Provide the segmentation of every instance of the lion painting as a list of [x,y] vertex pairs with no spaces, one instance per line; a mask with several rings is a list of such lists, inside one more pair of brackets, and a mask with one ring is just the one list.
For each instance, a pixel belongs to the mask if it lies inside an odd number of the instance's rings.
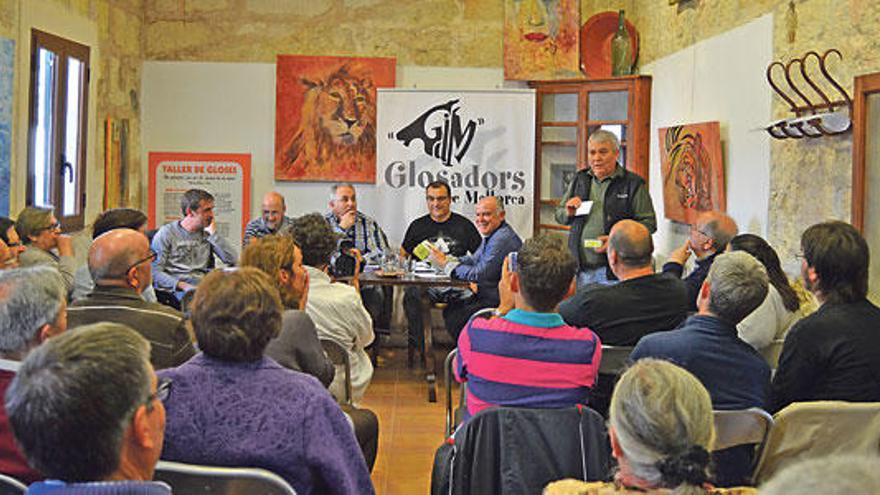
[[[293,180],[375,182],[376,108],[375,75],[368,65],[351,59],[340,61],[330,56],[336,62],[328,71],[298,71],[297,88],[286,87],[293,91],[300,90],[301,104],[289,100],[293,108],[284,104],[281,83],[282,61],[279,57],[279,84],[277,110],[275,177],[280,180]],[[283,114],[299,116],[296,126],[290,125],[283,134]],[[329,57],[288,57],[293,58],[323,59]]]

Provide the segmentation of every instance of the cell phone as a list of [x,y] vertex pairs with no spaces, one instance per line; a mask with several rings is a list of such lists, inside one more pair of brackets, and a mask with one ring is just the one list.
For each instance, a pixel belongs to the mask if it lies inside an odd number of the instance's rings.
[[518,252],[514,251],[508,254],[508,268],[510,272],[516,272],[517,270],[517,258]]

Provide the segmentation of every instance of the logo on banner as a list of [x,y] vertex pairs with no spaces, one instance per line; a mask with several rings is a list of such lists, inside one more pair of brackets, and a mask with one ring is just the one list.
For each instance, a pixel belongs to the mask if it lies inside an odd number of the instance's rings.
[[419,116],[414,121],[395,133],[391,133],[390,137],[395,138],[408,147],[412,141],[418,140],[422,141],[424,153],[439,160],[443,165],[448,167],[453,165],[453,158],[459,165],[467,152],[473,140],[477,127],[485,122],[482,117],[475,120],[470,120],[463,126],[462,119],[459,113],[460,109],[459,99],[454,99],[445,103],[434,106]]

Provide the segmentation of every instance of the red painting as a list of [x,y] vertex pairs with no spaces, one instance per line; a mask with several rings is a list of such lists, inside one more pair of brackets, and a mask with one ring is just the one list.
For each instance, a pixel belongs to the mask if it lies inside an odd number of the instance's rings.
[[337,181],[361,183],[375,183],[376,109],[376,88],[395,86],[395,58],[365,58],[280,55],[277,60],[276,84],[275,179],[285,181]]
[[580,4],[579,0],[505,0],[505,17],[503,45],[504,78],[511,80],[541,80],[583,77],[579,67]]
[[665,217],[674,221],[691,224],[701,212],[711,210],[726,211],[726,202],[719,122],[702,122],[659,129],[659,136]]

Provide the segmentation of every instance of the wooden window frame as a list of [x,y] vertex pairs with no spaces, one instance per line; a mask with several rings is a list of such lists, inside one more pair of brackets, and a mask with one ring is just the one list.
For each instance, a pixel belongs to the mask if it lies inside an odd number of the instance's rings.
[[[39,66],[38,55],[42,47],[58,55],[60,61],[57,73],[54,98],[56,103],[52,117],[53,137],[51,158],[53,163],[52,170],[47,171],[50,176],[49,197],[55,209],[55,214],[65,231],[83,229],[86,204],[86,185],[88,130],[88,102],[90,78],[90,47],[37,29],[32,29],[29,102],[28,153],[28,174],[26,198],[27,205],[33,205],[35,200],[36,175],[35,152],[35,143],[37,128],[37,109],[36,92]],[[79,124],[80,147],[76,173],[77,179],[74,202],[80,208],[77,214],[64,216],[63,212],[64,198],[61,183],[64,179],[66,167],[71,167],[70,162],[64,159],[65,140],[66,136],[64,119],[67,111],[67,66],[65,62],[69,56],[82,62],[84,67],[82,103]]]

